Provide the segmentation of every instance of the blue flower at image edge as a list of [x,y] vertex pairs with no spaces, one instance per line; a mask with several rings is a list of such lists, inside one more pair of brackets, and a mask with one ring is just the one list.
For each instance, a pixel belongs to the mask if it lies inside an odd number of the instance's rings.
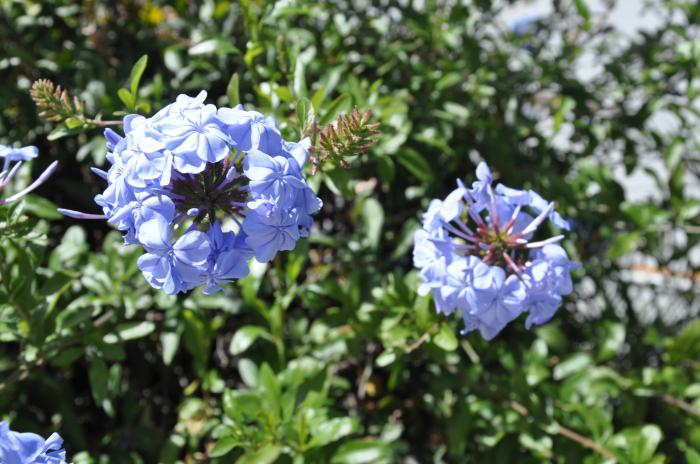
[[[2,166],[0,170],[0,192],[4,190],[9,184],[22,166],[24,162],[30,161],[38,157],[38,149],[33,146],[29,146],[17,148],[15,147],[0,145],[0,161],[2,161]],[[9,197],[4,198],[0,198],[0,205],[10,204],[27,195],[44,183],[56,170],[58,166],[58,161],[54,161],[49,166],[40,176],[29,185]]]
[[63,440],[58,434],[54,433],[46,440],[40,436],[33,433],[21,433],[10,430],[8,423],[4,421],[0,423],[0,463],[5,464],[64,464],[66,461],[66,452],[62,448]]

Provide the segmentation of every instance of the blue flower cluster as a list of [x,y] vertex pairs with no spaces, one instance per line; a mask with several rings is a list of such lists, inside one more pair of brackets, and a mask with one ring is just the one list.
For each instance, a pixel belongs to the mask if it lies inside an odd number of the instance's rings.
[[415,233],[413,259],[422,279],[421,294],[432,293],[438,312],[447,315],[458,309],[465,323],[464,333],[477,329],[485,339],[493,339],[508,323],[527,311],[526,327],[542,324],[550,320],[562,302],[562,297],[572,292],[571,270],[579,266],[569,259],[564,249],[557,244],[564,236],[560,235],[542,240],[534,240],[538,227],[547,219],[558,228],[569,230],[569,225],[554,209],[554,203],[548,202],[533,190],[516,190],[500,184],[492,188],[492,173],[483,161],[477,168],[477,179],[469,189],[458,180],[456,189],[443,200],[433,199],[423,217],[423,227]]
[[0,423],[0,463],[5,464],[64,464],[66,461],[66,452],[62,447],[63,441],[61,437],[55,433],[45,440],[41,436],[31,433],[21,433],[10,430],[8,423],[4,421]]
[[170,295],[204,285],[204,293],[218,292],[221,284],[248,275],[248,259],[254,257],[261,262],[271,261],[279,250],[293,250],[299,238],[307,236],[312,223],[312,216],[323,204],[306,182],[302,173],[310,145],[308,138],[296,143],[283,140],[273,119],[242,107],[220,108],[204,103],[207,93],[203,91],[195,98],[183,95],[150,118],[131,114],[124,118],[124,138],[108,129],[106,133],[111,166],[108,171],[92,170],[107,181],[107,189],[96,197],[96,203],[103,208],[104,215],[92,215],[61,209],[62,214],[79,218],[105,218],[118,229],[124,231],[126,244],[141,244],[146,252],[138,261],[138,265],[151,285]]
[[[0,171],[0,191],[3,191],[17,173],[24,162],[30,161],[38,156],[38,149],[33,146],[18,148],[8,146],[0,145],[0,160],[2,160],[2,168]],[[31,192],[45,182],[55,171],[58,165],[58,161],[54,161],[37,179],[28,186],[16,193],[6,198],[0,200],[0,205],[9,204],[21,198]]]

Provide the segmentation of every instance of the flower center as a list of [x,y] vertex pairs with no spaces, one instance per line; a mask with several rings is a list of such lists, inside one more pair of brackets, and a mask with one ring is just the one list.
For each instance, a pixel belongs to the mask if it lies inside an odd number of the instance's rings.
[[242,212],[249,198],[249,190],[247,184],[247,179],[240,170],[237,170],[231,159],[227,158],[219,162],[207,164],[206,168],[201,172],[196,174],[176,174],[172,181],[170,189],[173,200],[178,210],[186,213],[192,210],[196,210],[194,222],[198,223],[207,220],[213,223],[218,216],[243,216]]
[[477,237],[482,244],[477,250],[476,254],[487,264],[501,267],[509,271],[514,272],[526,262],[527,258],[527,253],[522,253],[527,250],[524,245],[517,242],[515,238],[504,231],[496,229],[496,227],[490,228],[477,228]]

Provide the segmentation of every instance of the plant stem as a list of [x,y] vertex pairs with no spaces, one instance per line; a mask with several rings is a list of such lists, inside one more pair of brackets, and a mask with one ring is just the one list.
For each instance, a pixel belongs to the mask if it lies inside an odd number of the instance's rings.
[[684,401],[667,394],[661,394],[660,397],[665,403],[672,405],[676,407],[697,417],[700,417],[700,409]]
[[275,294],[275,300],[270,312],[270,326],[280,365],[280,368],[284,368],[286,359],[284,339],[284,307],[281,301],[283,296],[288,290],[284,276],[284,272],[280,255],[275,256],[274,266],[276,277],[273,282],[277,288]]
[[413,343],[407,347],[405,353],[408,354],[414,351],[419,348],[422,344],[428,340],[430,336],[437,330],[444,320],[444,316],[442,316],[434,323]]
[[104,120],[88,119],[87,118],[86,123],[96,126],[101,127],[107,127],[112,126],[123,125],[123,121],[121,120]]
[[[616,462],[617,458],[614,454],[597,443],[578,433],[557,423],[557,432],[561,435],[580,444],[584,447],[591,449],[607,459],[610,459]],[[510,407],[519,414],[530,419],[534,419],[529,413],[528,409],[518,402],[511,400],[510,403]]]

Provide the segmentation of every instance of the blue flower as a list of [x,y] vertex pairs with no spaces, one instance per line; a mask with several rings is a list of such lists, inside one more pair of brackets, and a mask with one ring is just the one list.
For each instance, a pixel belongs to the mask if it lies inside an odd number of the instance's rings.
[[530,14],[528,15],[524,15],[516,19],[511,25],[511,29],[513,33],[517,36],[523,36],[537,31],[537,23],[543,18],[537,14]]
[[420,274],[424,282],[422,292],[425,294],[427,289],[434,287],[439,287],[443,286],[446,276],[447,265],[452,258],[452,254],[441,248],[440,244],[444,249],[445,245],[442,241],[433,239],[427,231],[423,230],[418,230],[414,236],[413,262],[415,267],[421,269]]
[[[549,203],[537,193],[531,190],[519,190],[510,188],[500,184],[496,188],[496,192],[500,195],[502,200],[506,203],[513,206],[529,206],[537,215],[546,209]],[[560,214],[553,210],[547,215],[552,222],[557,227],[568,231],[570,228],[569,222],[562,218]]]
[[0,145],[0,158],[2,158],[5,164],[3,170],[7,170],[7,164],[17,161],[30,161],[38,156],[38,149],[34,146],[29,146],[17,148],[8,146]]
[[155,213],[152,218],[144,222],[138,229],[138,241],[142,243],[147,253],[138,258],[138,265],[151,285],[155,288],[163,289],[164,293],[173,294],[193,288],[203,283],[207,269],[207,261],[210,251],[209,241],[206,234],[195,230],[187,231],[176,240],[173,240],[173,231],[168,217]]
[[321,199],[317,197],[314,191],[306,184],[304,187],[296,191],[296,199],[293,206],[295,208],[300,212],[300,225],[302,225],[306,228],[311,227],[304,218],[310,218],[310,215],[315,213],[321,209],[323,205]]
[[423,227],[414,234],[413,265],[420,270],[421,285],[419,293],[432,295],[438,312],[449,315],[458,308],[465,324],[464,333],[477,329],[485,339],[492,339],[509,323],[523,313],[528,313],[525,327],[547,323],[561,305],[564,296],[572,291],[571,271],[577,267],[557,243],[563,239],[563,235],[539,239],[534,238],[541,233],[540,228],[547,219],[556,227],[568,230],[569,225],[554,209],[554,204],[545,200],[537,192],[512,189],[502,185],[492,188],[493,177],[489,167],[482,163],[477,167],[477,180],[468,189],[458,180],[457,187],[443,200],[433,199],[423,217]]
[[126,174],[126,181],[130,186],[138,188],[143,188],[157,180],[159,184],[163,186],[169,184],[173,161],[173,156],[166,148],[163,142],[158,139],[158,134],[150,134],[146,133],[134,143],[134,150],[127,159]]
[[444,201],[441,203],[439,213],[442,224],[446,222],[448,223],[458,217],[462,213],[464,205],[463,200],[468,191],[458,179],[458,187],[446,197]]
[[45,440],[41,436],[31,433],[20,433],[10,430],[8,423],[4,421],[0,423],[0,463],[5,464],[64,464],[66,461],[66,452],[62,448],[63,441],[61,437],[55,433]]
[[296,161],[300,168],[303,168],[308,158],[308,152],[311,146],[311,140],[307,137],[298,142],[294,142],[282,141],[283,155],[289,158],[292,158]]
[[472,285],[474,268],[480,261],[473,257],[457,257],[446,266],[445,273],[442,284],[431,289],[436,305],[440,313],[447,314],[451,314],[456,308],[464,306],[464,302],[469,298],[469,294],[473,291]]
[[246,154],[244,172],[249,181],[250,188],[259,198],[276,199],[290,206],[297,197],[297,190],[306,188],[299,166],[294,158],[288,158],[281,156],[270,156],[258,150],[253,150]]
[[571,271],[580,267],[578,263],[570,261],[564,249],[557,244],[550,244],[534,251],[532,261],[526,269],[526,280],[529,290],[530,313],[526,321],[526,327],[529,328],[533,325],[540,325],[550,320],[560,305],[563,296],[570,294],[573,290],[573,283],[571,277]]
[[276,155],[282,153],[282,138],[274,120],[259,113],[254,111],[245,111],[240,105],[234,108],[221,108],[218,112],[218,116],[225,126],[227,132],[235,144],[237,150],[246,152],[255,149],[262,151],[271,155]]
[[[10,183],[25,161],[30,161],[38,156],[38,151],[36,147],[30,146],[20,148],[16,148],[0,145],[0,156],[3,160],[3,166],[0,172],[0,192],[4,190]],[[42,184],[54,173],[58,166],[58,162],[54,161],[49,166],[38,178],[29,185],[12,195],[0,200],[0,205],[12,203],[32,192]]]
[[[313,223],[311,215],[322,207],[322,203],[307,183],[302,172],[310,147],[309,138],[294,143],[283,140],[274,120],[240,107],[219,109],[205,103],[206,91],[194,97],[182,95],[151,117],[128,115],[124,118],[124,137],[110,130],[105,131],[110,169],[92,171],[107,182],[104,192],[94,198],[104,214],[90,214],[64,209],[58,210],[67,216],[83,219],[105,219],[124,234],[125,244],[139,244],[146,252],[138,261],[139,268],[152,286],[172,295],[203,285],[205,294],[221,290],[221,285],[247,275],[249,260],[269,261],[280,251],[293,249],[299,239],[308,235]],[[224,232],[222,223],[230,226]]]
[[484,338],[489,340],[496,336],[507,324],[516,318],[526,309],[527,291],[521,279],[516,275],[512,274],[506,277],[506,273],[502,268],[479,263],[474,269],[473,273],[472,288],[467,297],[468,305],[461,301],[460,308],[465,320],[471,319]]
[[262,201],[251,205],[251,209],[242,225],[242,229],[247,234],[246,244],[252,248],[256,259],[260,262],[267,262],[272,260],[278,251],[287,250],[292,250],[300,236],[297,211],[293,209],[285,211],[277,209],[273,203],[266,201]]
[[477,180],[473,184],[470,193],[471,196],[477,204],[486,204],[492,199],[491,189],[491,185],[493,181],[492,173],[489,167],[483,161],[477,166],[476,173]]
[[248,275],[249,270],[247,261],[253,256],[253,252],[245,243],[246,237],[245,233],[241,231],[237,234],[233,232],[223,232],[221,225],[217,220],[208,231],[208,236],[211,249],[208,261],[208,267],[205,286],[203,291],[207,294],[215,293],[222,290],[221,285]]
[[202,171],[208,163],[215,163],[220,161],[230,154],[231,150],[230,138],[224,133],[219,120],[216,116],[217,110],[214,105],[207,105],[201,108],[189,108],[181,110],[177,115],[170,115],[158,123],[158,127],[164,136],[164,141],[167,147],[174,154],[174,163],[177,170],[182,173],[197,173]]
[[110,152],[114,151],[116,146],[121,143],[124,138],[117,133],[113,129],[107,128],[104,133],[105,138],[107,142],[106,146],[108,151]]

